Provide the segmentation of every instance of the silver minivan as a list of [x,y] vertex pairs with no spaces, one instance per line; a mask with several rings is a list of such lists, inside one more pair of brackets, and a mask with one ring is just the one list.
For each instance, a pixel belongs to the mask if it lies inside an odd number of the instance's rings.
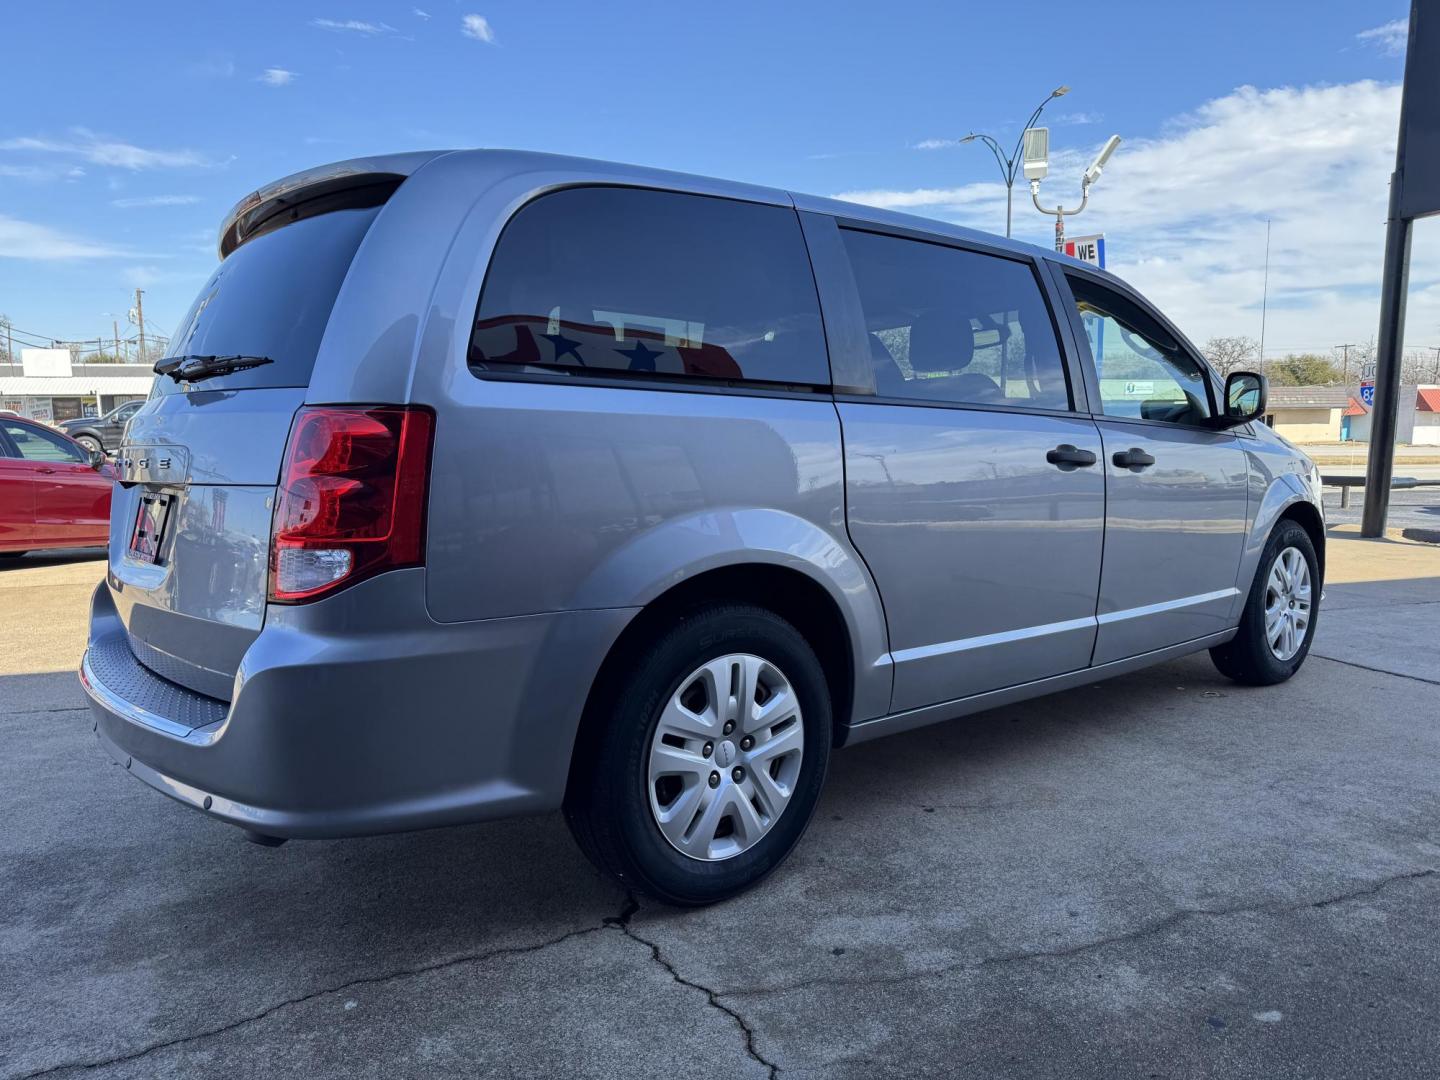
[[130,421],[119,457],[106,580],[96,589],[82,677],[103,747],[140,780],[262,841],[374,834],[561,809],[586,854],[628,886],[674,904],[706,904],[748,887],[785,859],[815,811],[831,750],[1209,649],[1220,671],[1243,684],[1278,684],[1303,663],[1315,629],[1325,560],[1319,478],[1309,460],[1264,425],[1265,382],[1245,372],[1221,381],[1174,326],[1116,277],[1054,253],[940,223],[810,196],[615,164],[509,151],[455,151],[358,159],[297,174],[247,196],[222,224],[219,265],[176,332],[148,403]]

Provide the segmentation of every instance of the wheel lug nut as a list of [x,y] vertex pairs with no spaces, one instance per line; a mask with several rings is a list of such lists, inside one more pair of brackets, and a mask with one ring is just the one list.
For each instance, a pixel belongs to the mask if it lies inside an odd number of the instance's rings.
[[734,730],[735,722],[732,720],[726,721],[723,727],[723,734],[728,735]]
[[736,783],[741,782],[744,778],[744,768],[737,766],[732,771],[732,778]]
[[712,788],[718,787],[721,778],[718,771],[711,771],[709,778],[709,786]]
[[703,755],[705,758],[709,758],[713,752],[714,746],[713,742],[708,741],[704,744],[703,751]]
[[747,751],[753,747],[754,743],[754,739],[750,736],[746,736],[741,741],[740,746],[742,750]]

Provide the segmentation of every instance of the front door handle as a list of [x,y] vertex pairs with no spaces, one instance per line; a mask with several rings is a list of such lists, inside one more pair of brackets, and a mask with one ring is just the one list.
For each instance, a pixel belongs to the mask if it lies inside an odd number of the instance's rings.
[[1155,458],[1140,448],[1133,447],[1128,450],[1115,453],[1112,460],[1117,467],[1138,470],[1155,464]]
[[1095,464],[1097,460],[1096,455],[1092,452],[1078,448],[1071,444],[1062,444],[1047,452],[1046,457],[1047,462],[1058,466],[1063,470],[1068,471],[1078,467],[1089,466]]

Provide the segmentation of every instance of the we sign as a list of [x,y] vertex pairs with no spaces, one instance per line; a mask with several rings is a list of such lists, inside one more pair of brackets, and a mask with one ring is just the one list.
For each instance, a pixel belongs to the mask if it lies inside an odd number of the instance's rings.
[[1095,235],[1066,238],[1063,250],[1065,254],[1101,268],[1105,268],[1105,241],[1103,233]]

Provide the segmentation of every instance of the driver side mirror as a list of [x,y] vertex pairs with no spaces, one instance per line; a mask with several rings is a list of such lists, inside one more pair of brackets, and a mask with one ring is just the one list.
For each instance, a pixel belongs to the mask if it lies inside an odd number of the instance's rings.
[[102,469],[106,463],[107,459],[103,451],[91,449],[87,453],[89,466],[94,470],[98,471]]
[[1234,427],[1254,420],[1264,415],[1267,402],[1267,381],[1264,376],[1250,372],[1232,372],[1226,379],[1225,386],[1223,415],[1219,418],[1221,427]]

